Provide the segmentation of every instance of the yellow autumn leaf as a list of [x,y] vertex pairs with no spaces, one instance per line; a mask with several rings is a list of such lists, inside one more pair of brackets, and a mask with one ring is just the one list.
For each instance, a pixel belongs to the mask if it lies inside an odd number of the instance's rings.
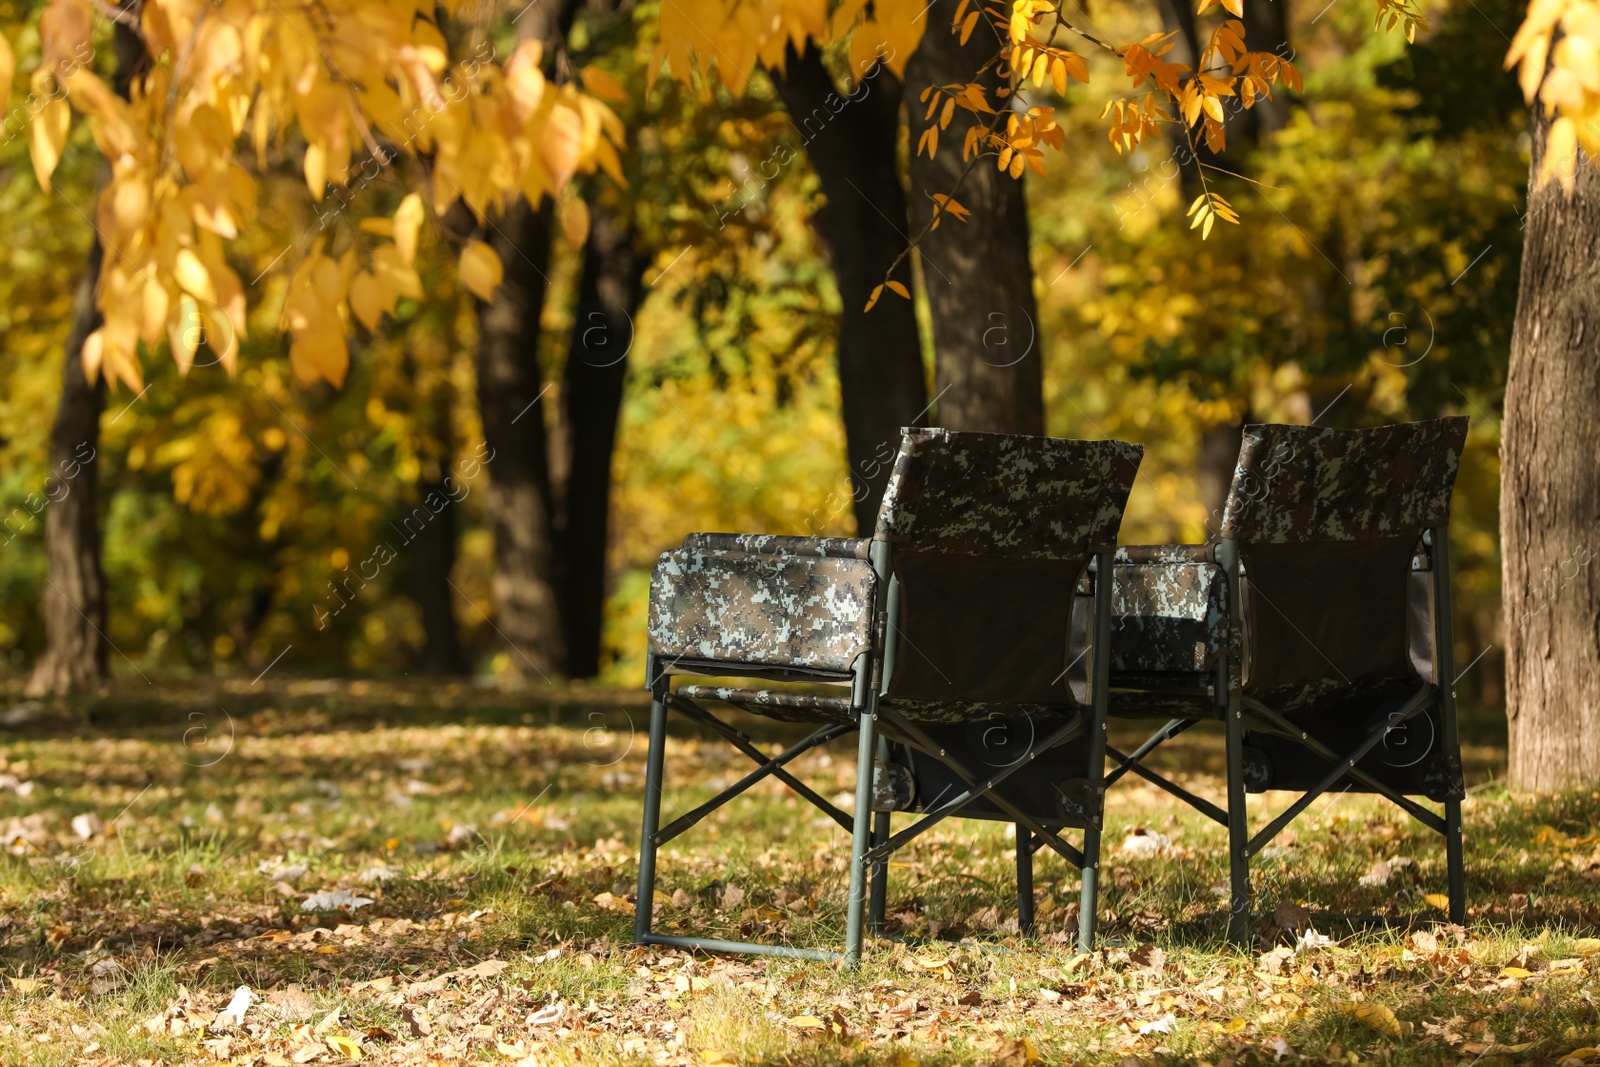
[[588,92],[597,97],[619,103],[625,103],[628,99],[626,91],[618,81],[608,73],[593,65],[589,65],[580,69],[579,73],[583,86]]
[[827,1024],[823,1019],[809,1015],[794,1016],[787,1020],[789,1025],[798,1029],[825,1029]]
[[337,387],[341,387],[348,368],[348,347],[344,334],[334,328],[307,330],[304,334],[297,334],[290,348],[291,367],[299,380],[308,384],[324,378]]
[[86,379],[92,386],[98,381],[104,358],[104,328],[93,331],[86,339],[81,350],[81,358]]
[[616,896],[609,892],[602,892],[593,899],[594,904],[601,910],[623,914],[634,914],[634,906],[624,899]]
[[12,51],[4,36],[0,34],[0,113],[4,112],[8,103],[10,89],[15,71],[15,59]]
[[960,44],[965,46],[970,38],[980,18],[980,12],[974,11],[967,16],[962,25],[960,35]]
[[58,99],[45,104],[36,116],[31,126],[30,143],[31,157],[37,179],[42,189],[51,191],[50,178],[59,162],[70,130],[71,114],[70,107],[66,101]]
[[304,157],[303,168],[308,188],[317,203],[323,200],[327,183],[327,159],[326,150],[322,144],[313,142],[307,146]]
[[17,992],[25,994],[37,991],[42,987],[43,983],[36,980],[10,976],[9,980],[12,986]]
[[1573,950],[1581,956],[1586,957],[1600,953],[1600,938],[1579,938],[1573,944]]
[[875,305],[879,299],[884,288],[881,283],[870,292],[868,300],[863,310],[870,311]]
[[574,247],[581,247],[587,239],[591,222],[589,205],[582,199],[574,198],[565,203],[561,212],[561,224],[568,243]]
[[366,272],[360,272],[352,278],[349,295],[350,306],[359,321],[371,332],[376,332],[383,313],[393,306],[386,300],[383,288],[374,276]]
[[194,354],[197,348],[202,334],[199,318],[199,305],[192,297],[186,296],[175,305],[165,323],[173,357],[179,364],[181,373],[186,373],[192,367]]
[[1533,977],[1533,972],[1521,967],[1513,966],[1508,966],[1499,971],[1499,977],[1518,979]]
[[[420,277],[414,268],[404,264],[396,245],[383,245],[373,253],[371,272],[389,292],[415,300],[421,300],[424,295]],[[392,298],[384,310],[392,312],[394,306]]]
[[462,283],[481,300],[488,302],[492,300],[495,291],[503,281],[503,267],[499,257],[489,245],[480,241],[469,241],[459,257],[459,272]]
[[424,220],[425,209],[420,195],[412,192],[404,198],[395,212],[392,231],[395,247],[403,264],[408,267],[414,265],[421,225]]
[[904,298],[910,299],[910,294],[906,286],[901,282],[894,280],[888,280],[885,284],[891,291]]
[[1356,1006],[1348,1010],[1354,1018],[1376,1032],[1384,1035],[1398,1038],[1404,1036],[1407,1031],[1406,1026],[1400,1022],[1392,1010],[1385,1005],[1369,1003]]
[[362,1050],[355,1040],[347,1036],[338,1034],[327,1035],[325,1040],[332,1050],[348,1059],[359,1060],[363,1057]]
[[215,299],[215,293],[209,271],[193,250],[185,248],[178,251],[174,266],[174,278],[182,289],[200,299],[210,301]]
[[1424,901],[1431,906],[1440,910],[1448,910],[1450,905],[1449,897],[1445,894],[1435,893],[1425,895]]

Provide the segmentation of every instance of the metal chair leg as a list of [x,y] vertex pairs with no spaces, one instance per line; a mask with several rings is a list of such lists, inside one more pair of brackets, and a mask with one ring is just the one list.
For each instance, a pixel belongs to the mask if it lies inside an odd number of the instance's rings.
[[1445,837],[1447,864],[1449,915],[1451,922],[1460,925],[1465,923],[1465,904],[1464,871],[1461,804],[1459,800],[1445,801],[1445,816],[1446,828]]
[[[868,916],[868,932],[874,936],[882,936],[885,931],[888,859],[887,855],[870,864],[870,894]],[[876,812],[873,818],[872,846],[875,850],[888,840],[891,830],[891,814],[887,812]]]
[[667,708],[659,692],[652,704],[647,760],[643,822],[641,838],[634,935],[636,944],[644,944],[651,930],[655,881],[655,869],[662,788]]
[[1230,700],[1226,714],[1226,751],[1229,829],[1230,899],[1228,938],[1237,945],[1247,945],[1251,936],[1251,903],[1248,853],[1249,831],[1247,817],[1245,784],[1243,777],[1243,734],[1242,709],[1236,697]]
[[1106,772],[1105,767],[1110,654],[1111,612],[1113,577],[1111,552],[1101,552],[1095,558],[1095,626],[1092,667],[1092,714],[1088,735],[1087,767],[1090,778],[1094,785],[1093,810],[1084,833],[1083,862],[1081,873],[1079,941],[1081,951],[1092,951],[1097,928],[1098,884],[1102,832],[1106,806]]
[[850,869],[845,960],[851,968],[859,965],[863,939],[863,923],[867,897],[865,857],[872,825],[871,797],[875,743],[876,712],[870,703],[859,715],[857,786]]
[[[885,931],[888,859],[886,854],[871,863],[870,870],[870,896],[868,908],[868,932],[874,936],[882,936]],[[882,811],[874,813],[871,846],[875,851],[888,840],[891,832],[891,813]],[[876,744],[876,764],[888,765],[891,755],[888,740],[879,734]]]
[[1031,937],[1034,929],[1033,851],[1031,831],[1019,823],[1016,827],[1016,856],[1018,922],[1020,934]]

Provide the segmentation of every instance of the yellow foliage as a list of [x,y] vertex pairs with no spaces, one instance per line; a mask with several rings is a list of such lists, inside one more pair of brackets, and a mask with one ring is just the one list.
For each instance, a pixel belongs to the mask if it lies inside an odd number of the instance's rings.
[[1600,153],[1600,4],[1592,0],[1532,0],[1525,19],[1514,38],[1506,58],[1507,69],[1519,65],[1519,83],[1530,106],[1537,98],[1546,114],[1553,117],[1537,181],[1541,188],[1554,177],[1569,191],[1573,186],[1580,150],[1592,157]]
[[[322,203],[334,187],[369,181],[399,153],[428,153],[436,212],[462,200],[481,219],[518,195],[557,195],[576,174],[603,169],[620,180],[621,121],[598,97],[616,98],[621,87],[599,71],[585,71],[582,84],[544,85],[537,42],[522,42],[503,65],[490,44],[454,65],[432,10],[406,0],[335,0],[314,4],[268,0],[146,0],[139,26],[149,54],[124,101],[87,69],[92,21],[89,0],[51,0],[40,19],[41,58],[32,88],[46,102],[30,126],[30,149],[37,180],[47,190],[65,148],[74,110],[85,117],[112,173],[96,209],[96,224],[110,254],[97,301],[105,321],[84,350],[85,371],[141,388],[137,346],[167,340],[181,368],[191,361],[200,320],[231,374],[237,340],[246,334],[244,286],[227,264],[227,245],[255,218],[258,180],[235,160],[236,148],[247,137],[260,163],[293,132],[305,141],[299,165],[313,199]],[[424,210],[421,196],[405,198],[387,231],[394,243],[379,245],[360,274],[357,252],[333,262],[317,245],[304,260],[283,263],[292,277],[280,325],[293,333],[292,362],[302,380],[342,381],[348,357],[345,333],[351,311],[371,329],[400,295],[421,297],[413,265]],[[468,262],[478,289],[492,291],[490,265],[479,251]],[[0,42],[0,86],[8,89],[15,63],[9,47]]]

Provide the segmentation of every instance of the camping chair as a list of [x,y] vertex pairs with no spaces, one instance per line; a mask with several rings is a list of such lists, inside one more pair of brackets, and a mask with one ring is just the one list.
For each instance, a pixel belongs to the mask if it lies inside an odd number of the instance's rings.
[[[1116,555],[1109,715],[1170,720],[1127,755],[1109,746],[1108,787],[1129,772],[1141,776],[1228,828],[1231,890],[1230,939],[1243,942],[1250,934],[1249,861],[1317,798],[1336,787],[1384,796],[1445,838],[1450,919],[1459,923],[1465,915],[1460,805],[1464,794],[1453,688],[1453,653],[1448,560],[1448,507],[1468,421],[1459,417],[1359,431],[1268,424],[1247,427],[1218,537],[1206,546],[1129,546]],[[1162,743],[1208,718],[1225,723],[1228,796],[1225,809],[1185,790],[1142,763]],[[1245,794],[1268,789],[1299,790],[1303,795],[1252,836],[1246,815]],[[1443,804],[1442,815],[1411,799],[1417,795]]]
[[[1017,824],[1019,879],[1030,876],[1035,839],[1048,845],[1083,871],[1080,937],[1092,939],[1100,824],[1099,800],[1107,663],[1092,650],[1106,648],[1111,604],[1105,575],[1142,449],[1136,445],[907,428],[871,539],[692,534],[661,557],[651,578],[648,685],[653,693],[635,927],[635,943],[819,959],[837,958],[833,951],[652,933],[657,849],[756,783],[774,776],[852,833],[844,959],[859,960],[866,919],[881,934],[889,855],[950,816],[980,814]],[[739,781],[662,827],[660,818],[668,709],[724,737],[759,766]],[[857,733],[855,812],[843,812],[784,768],[802,753],[853,731]],[[819,729],[776,756],[768,757],[743,733],[706,711],[707,700]],[[673,674],[847,686],[848,695],[696,684],[670,688]],[[922,811],[921,820],[891,836],[891,811]],[[1085,830],[1081,850],[1065,842],[1058,831],[1069,825]],[[872,888],[871,917],[865,916],[869,870]]]

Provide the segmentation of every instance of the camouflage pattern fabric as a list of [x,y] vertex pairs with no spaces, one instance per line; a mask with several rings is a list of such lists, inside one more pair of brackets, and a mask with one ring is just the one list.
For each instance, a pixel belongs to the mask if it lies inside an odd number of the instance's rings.
[[1214,544],[1178,544],[1132,545],[1119,546],[1115,551],[1114,563],[1118,565],[1135,564],[1209,564],[1214,562]]
[[[788,691],[700,685],[687,685],[677,690],[677,695],[693,700],[716,700],[768,717],[788,722],[853,724],[856,720],[849,698]],[[991,718],[1027,715],[1057,717],[1077,714],[1077,705],[1012,704],[993,702],[980,703],[887,698],[878,705],[915,722],[938,724],[958,724]]]
[[1362,430],[1327,429],[1307,426],[1253,425],[1245,427],[1239,460],[1222,519],[1222,535],[1247,541],[1279,543],[1323,540],[1342,541],[1393,536],[1448,524],[1450,499],[1467,428],[1468,418],[1456,417]]
[[864,559],[784,555],[681,547],[662,554],[653,572],[647,632],[650,652],[665,658],[682,657],[744,664],[848,671],[858,655],[871,649],[877,584],[872,564]]
[[677,696],[696,701],[714,700],[781,721],[801,723],[852,725],[856,720],[849,697],[785,691],[702,685],[686,685],[677,690]]
[[868,559],[871,542],[870,538],[805,537],[757,534],[693,533],[685,537],[681,547],[701,550],[730,551],[769,556],[785,555],[836,558]]
[[1118,549],[1113,564],[1114,583],[1112,604],[1111,663],[1114,684],[1118,672],[1202,672],[1211,670],[1225,642],[1226,604],[1226,577],[1221,567],[1208,561],[1194,562],[1195,549],[1208,553],[1207,546],[1130,546]]
[[1095,442],[953,431],[934,429],[904,429],[901,450],[888,483],[874,537],[925,552],[1044,559],[1078,559],[1114,547],[1126,500],[1143,453],[1143,447],[1119,441]]
[[985,702],[945,701],[899,697],[889,697],[880,701],[880,706],[914,722],[941,724],[956,724],[995,718],[1007,718],[1017,716],[1061,717],[1076,714],[1081,710],[1077,704],[1018,704],[990,701]]

